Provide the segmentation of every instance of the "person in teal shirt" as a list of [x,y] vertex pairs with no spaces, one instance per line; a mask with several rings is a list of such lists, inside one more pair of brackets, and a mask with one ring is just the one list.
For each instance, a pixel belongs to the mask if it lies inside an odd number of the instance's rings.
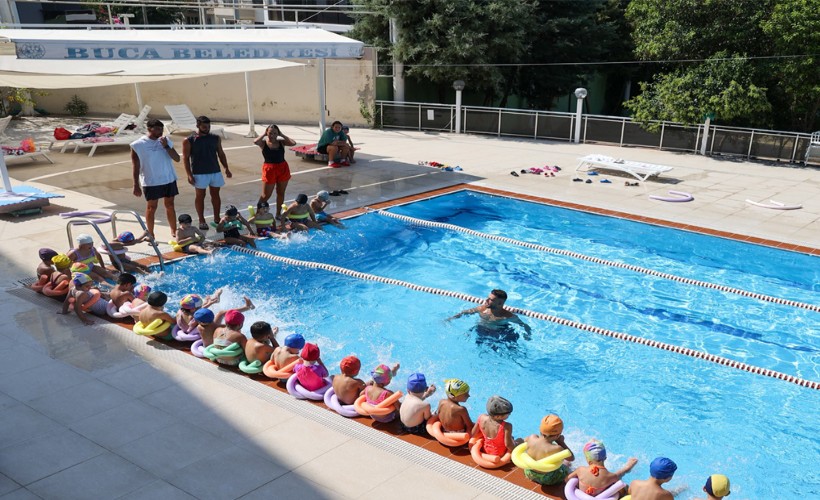
[[[328,166],[334,168],[350,165],[348,158],[350,152],[347,137],[342,130],[343,124],[338,121],[334,121],[322,134],[317,145],[317,152],[328,155]],[[337,155],[341,157],[340,163],[335,161]]]

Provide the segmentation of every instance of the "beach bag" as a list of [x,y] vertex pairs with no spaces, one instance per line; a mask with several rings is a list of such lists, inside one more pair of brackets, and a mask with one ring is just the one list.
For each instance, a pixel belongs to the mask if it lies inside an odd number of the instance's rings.
[[70,138],[72,133],[68,130],[62,127],[59,127],[54,129],[54,138],[58,140],[66,140]]

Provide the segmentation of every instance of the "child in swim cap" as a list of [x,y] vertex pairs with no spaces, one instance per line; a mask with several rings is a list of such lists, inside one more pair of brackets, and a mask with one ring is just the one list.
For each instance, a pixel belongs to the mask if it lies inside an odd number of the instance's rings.
[[326,208],[331,204],[330,194],[327,191],[323,190],[318,192],[310,201],[310,206],[314,213],[315,213],[316,221],[320,223],[328,223],[340,228],[346,227],[337,219],[333,216],[325,212]]
[[[235,245],[244,247],[249,245],[256,249],[255,237],[255,233],[253,229],[246,219],[241,215],[235,206],[229,205],[217,226],[216,231],[223,233],[223,240],[228,245]],[[248,236],[241,234],[241,230],[244,226],[249,232]]]
[[460,405],[469,399],[470,395],[470,385],[459,379],[448,379],[444,381],[444,392],[447,397],[439,401],[437,412],[442,425],[443,432],[468,432],[475,427],[467,409]]
[[665,490],[661,485],[670,482],[678,466],[671,459],[664,457],[656,457],[650,464],[650,478],[643,480],[633,480],[629,486],[629,493],[635,498],[673,498],[675,493]]
[[[146,230],[139,238],[135,238],[134,234],[128,231],[119,234],[116,239],[109,242],[109,245],[122,265],[124,270],[129,273],[150,274],[152,271],[148,266],[134,261],[128,256],[127,247],[146,241],[151,241],[150,235]],[[99,244],[97,250],[101,255],[110,254],[109,249],[103,244]],[[117,266],[114,256],[109,255],[109,259],[112,266]]]
[[702,490],[707,494],[708,498],[707,500],[720,500],[730,495],[730,482],[727,476],[720,474],[713,474],[708,477]]
[[332,377],[333,389],[339,402],[345,405],[352,405],[365,387],[365,383],[360,379],[356,378],[360,371],[361,367],[361,361],[355,356],[347,356],[341,360],[340,365],[341,373]]
[[37,265],[36,275],[38,278],[43,275],[51,276],[51,274],[55,271],[52,260],[59,253],[49,248],[40,248],[38,253],[41,262]]
[[[394,393],[385,387],[390,384],[393,377],[401,366],[397,363],[391,368],[383,364],[378,365],[371,373],[373,384],[366,387],[364,392],[367,403],[375,406]],[[372,415],[373,419],[380,422],[390,422],[395,419],[400,408],[400,403],[396,402],[394,406],[395,410],[386,416]]]
[[[540,433],[529,436],[525,439],[527,446],[526,453],[535,460],[539,460],[569,449],[564,442],[563,429],[563,422],[557,415],[549,414],[542,419],[539,429]],[[544,472],[528,469],[524,469],[525,477],[539,484],[548,485],[562,483],[569,472],[568,467],[563,463],[558,469],[550,472]],[[575,456],[571,454],[567,461],[573,461]]]
[[432,415],[430,403],[424,401],[435,392],[436,388],[434,384],[428,386],[424,374],[420,373],[413,373],[408,377],[407,384],[407,394],[400,408],[400,421],[403,429],[409,433],[419,435],[426,435],[426,422]]
[[93,245],[93,238],[87,234],[80,234],[76,239],[77,247],[69,251],[67,255],[72,262],[86,264],[89,269],[88,273],[93,281],[101,282],[107,280],[113,283],[113,280],[115,275],[104,267],[104,263],[101,257]]
[[579,478],[578,489],[588,495],[595,496],[601,493],[615,483],[623,478],[623,476],[630,472],[637,463],[637,459],[633,457],[628,460],[626,466],[620,469],[616,472],[611,472],[606,469],[605,462],[607,455],[606,448],[602,442],[592,439],[584,445],[583,452],[589,466],[581,466],[567,476],[566,480],[576,477]]
[[100,290],[95,288],[92,280],[87,274],[79,273],[74,273],[71,278],[71,284],[67,295],[63,303],[61,314],[67,314],[69,309],[72,308],[80,320],[86,325],[90,325],[95,322],[85,313],[90,313],[104,317],[108,315],[106,309],[109,301],[102,297]]
[[304,338],[301,334],[296,333],[288,335],[285,339],[284,343],[275,349],[272,357],[275,367],[280,370],[299,359],[299,354],[306,343]]
[[320,349],[316,344],[306,343],[300,352],[300,360],[294,368],[294,372],[300,385],[309,391],[317,391],[326,385],[326,379],[328,372],[320,357]]
[[483,438],[482,452],[500,457],[513,450],[516,444],[513,435],[512,425],[506,421],[514,409],[511,402],[500,396],[494,395],[489,398],[486,406],[487,414],[480,415],[472,430],[471,435]]
[[220,301],[222,289],[218,289],[212,296],[208,296],[203,299],[200,295],[194,294],[189,294],[183,297],[180,302],[180,307],[176,315],[176,323],[180,330],[186,333],[191,333],[196,326],[194,315],[196,311],[202,308],[207,308]]

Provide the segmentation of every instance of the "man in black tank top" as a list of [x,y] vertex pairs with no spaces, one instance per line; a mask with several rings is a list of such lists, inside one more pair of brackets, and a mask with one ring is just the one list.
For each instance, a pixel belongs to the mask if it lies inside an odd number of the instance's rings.
[[194,186],[196,194],[195,201],[195,207],[199,220],[199,229],[208,231],[208,227],[204,215],[204,204],[207,188],[210,192],[214,219],[217,224],[220,219],[220,188],[226,184],[218,166],[221,163],[228,178],[233,177],[221,144],[221,137],[210,133],[210,119],[205,116],[197,117],[197,131],[183,141],[183,162],[187,176],[188,183]]

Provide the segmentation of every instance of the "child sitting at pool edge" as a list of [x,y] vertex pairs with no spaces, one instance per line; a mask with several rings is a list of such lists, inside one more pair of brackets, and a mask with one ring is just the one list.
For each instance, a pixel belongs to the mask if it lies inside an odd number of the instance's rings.
[[332,377],[333,389],[339,402],[345,405],[352,405],[365,387],[366,385],[362,380],[355,377],[359,374],[361,367],[361,362],[356,356],[347,356],[341,360],[340,365],[341,374]]
[[428,387],[424,374],[420,373],[413,373],[408,377],[407,386],[408,393],[401,405],[399,412],[401,425],[404,431],[413,434],[422,435],[426,434],[426,422],[431,416],[431,406],[425,400],[435,392],[436,388],[433,383]]
[[274,351],[278,346],[275,336],[279,329],[275,327],[272,328],[270,324],[264,321],[257,321],[251,325],[250,329],[251,337],[246,343],[245,348],[245,356],[249,364],[258,361],[263,364],[271,359]]
[[56,270],[53,266],[52,258],[58,255],[58,253],[52,249],[48,248],[40,248],[38,253],[41,261],[37,266],[36,275],[39,278],[44,275],[49,276]]
[[634,468],[637,463],[637,459],[633,457],[628,460],[626,466],[614,473],[607,470],[604,464],[607,457],[606,448],[602,442],[595,440],[591,440],[583,447],[583,452],[589,466],[580,466],[566,477],[567,480],[576,477],[579,479],[578,488],[587,494],[594,496],[602,492],[621,479]]
[[650,478],[643,480],[633,480],[629,486],[629,492],[633,500],[672,500],[677,493],[682,490],[673,492],[666,490],[661,486],[671,480],[678,466],[671,459],[663,457],[656,457],[650,464]]
[[277,369],[282,369],[299,359],[299,353],[306,343],[304,338],[301,334],[295,333],[287,336],[284,341],[284,345],[275,348],[272,357],[274,365]]
[[161,320],[161,325],[156,329],[156,333],[150,336],[156,338],[168,335],[172,326],[176,322],[175,318],[165,311],[164,307],[167,302],[167,295],[159,291],[154,291],[149,294],[147,298],[148,307],[141,310],[139,314],[137,323],[142,325],[147,328],[156,320]]
[[[385,387],[390,384],[393,377],[401,366],[397,363],[391,368],[383,364],[378,365],[371,373],[373,384],[367,386],[364,391],[366,403],[376,406],[394,393]],[[384,416],[372,415],[373,420],[385,423],[393,421],[400,408],[400,402],[394,404],[394,411]]]
[[300,385],[309,391],[315,391],[327,385],[325,379],[329,374],[320,357],[320,349],[316,344],[306,343],[300,353],[301,362],[297,363],[294,368],[294,372]]
[[494,395],[489,398],[486,406],[487,414],[480,415],[471,432],[474,437],[483,438],[482,452],[491,455],[501,457],[515,448],[516,442],[513,437],[513,429],[510,423],[506,422],[513,410],[513,406],[511,402],[500,396]]
[[72,277],[69,291],[64,301],[60,314],[67,314],[70,307],[72,306],[78,318],[86,325],[91,325],[95,321],[86,315],[87,312],[103,317],[107,316],[107,310],[108,300],[104,298],[100,290],[93,287],[94,283],[88,275],[80,273],[75,273]]
[[193,226],[192,217],[188,214],[180,214],[178,218],[178,225],[175,248],[179,247],[182,253],[191,254],[205,254],[209,255],[213,253],[214,249],[206,243],[206,236],[197,227]]
[[470,386],[465,382],[459,379],[447,379],[445,382],[445,393],[448,397],[439,401],[437,412],[444,432],[469,432],[473,429],[474,425],[466,408],[460,405],[468,400],[470,396]]
[[[563,422],[557,415],[549,414],[542,419],[539,428],[540,434],[529,435],[525,440],[527,444],[526,453],[535,460],[540,460],[565,450],[569,450],[564,441],[563,430]],[[544,485],[551,485],[563,482],[570,470],[563,464],[557,469],[550,472],[544,472],[528,469],[524,470],[525,476],[536,483]],[[573,461],[575,456],[571,454],[567,461]]]
[[[253,236],[255,232],[248,222],[239,212],[235,206],[229,205],[216,228],[216,232],[222,232],[224,241],[227,245],[250,246],[256,249],[255,237]],[[249,235],[242,235],[240,231],[243,225],[249,230]]]

